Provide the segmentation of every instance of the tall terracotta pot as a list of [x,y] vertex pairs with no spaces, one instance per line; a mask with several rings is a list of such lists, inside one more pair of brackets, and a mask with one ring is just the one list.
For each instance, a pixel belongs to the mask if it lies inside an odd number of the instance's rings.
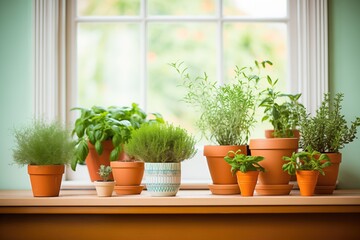
[[62,178],[64,171],[64,165],[28,165],[28,173],[30,177],[33,195],[35,197],[54,197],[59,196],[60,189]]
[[240,191],[237,182],[236,176],[232,174],[230,165],[224,160],[224,158],[230,150],[235,152],[240,149],[242,153],[247,154],[247,148],[245,145],[241,146],[225,146],[206,145],[204,148],[204,156],[206,156],[209,169],[213,184],[208,186],[213,194],[218,194],[222,195],[229,194],[239,194]]
[[290,175],[282,170],[282,167],[284,163],[283,156],[291,157],[292,153],[297,151],[298,147],[298,138],[270,138],[268,139],[250,139],[250,148],[252,156],[263,156],[264,160],[260,164],[265,168],[265,172],[260,172],[259,177],[259,183],[256,187],[256,190],[259,195],[288,195],[290,192],[293,186],[289,184],[290,179]]
[[115,188],[115,192],[119,195],[123,195],[140,194],[144,187],[141,184],[143,178],[144,172],[144,162],[136,161],[131,162],[117,161],[111,161],[110,164],[116,185]]
[[340,153],[326,153],[330,160],[331,164],[329,167],[323,169],[325,174],[323,177],[323,175],[319,175],[315,189],[315,193],[318,194],[332,194],[334,190],[336,187],[337,177],[338,179],[339,168],[342,158],[342,154]]
[[318,171],[303,170],[301,171],[297,170],[299,171],[296,171],[297,180],[299,187],[301,196],[312,196],[314,193],[316,183],[318,179],[319,173]]
[[[85,160],[89,173],[91,181],[97,181],[101,180],[101,178],[98,173],[98,171],[100,167],[100,165],[110,166],[110,154],[111,152],[114,148],[111,140],[107,140],[102,143],[103,149],[102,155],[98,155],[98,154],[95,149],[95,146],[88,142],[89,153]],[[122,160],[126,157],[123,151],[119,156],[118,160]],[[109,178],[111,180],[113,180],[113,175],[111,174]]]
[[243,173],[239,171],[236,172],[237,180],[240,189],[241,195],[242,196],[253,196],[254,190],[257,183],[257,181],[259,173],[258,171],[249,171],[245,173]]

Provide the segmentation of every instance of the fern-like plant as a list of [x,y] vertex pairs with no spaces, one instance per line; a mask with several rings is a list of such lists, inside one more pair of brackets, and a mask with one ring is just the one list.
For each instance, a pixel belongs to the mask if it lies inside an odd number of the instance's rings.
[[197,123],[198,126],[203,135],[209,140],[217,143],[220,145],[246,145],[251,131],[256,122],[255,115],[259,100],[258,83],[260,79],[261,69],[268,65],[272,65],[271,61],[264,61],[260,63],[255,60],[255,65],[250,67],[235,68],[235,81],[231,83],[227,83],[219,86],[215,81],[211,81],[205,72],[203,77],[192,78],[187,71],[187,68],[182,66],[183,63],[174,63],[170,64],[178,73],[182,80],[181,85],[188,91],[183,100],[200,112],[201,116]]
[[347,144],[353,141],[356,137],[357,129],[360,125],[360,117],[356,117],[355,121],[352,121],[350,126],[348,126],[345,116],[341,113],[342,108],[341,104],[345,95],[341,93],[337,93],[333,99],[330,98],[330,93],[326,93],[320,106],[317,110],[315,116],[310,116],[310,114],[303,114],[301,118],[300,131],[301,135],[299,144],[302,149],[310,147],[315,150],[324,153],[326,152],[331,153],[336,153]]
[[22,166],[27,164],[32,165],[60,165],[69,163],[73,159],[75,143],[71,138],[70,131],[57,122],[48,123],[41,120],[36,120],[27,126],[20,128],[14,129],[15,139],[15,146],[13,149],[13,158],[14,162]]
[[173,163],[177,163],[194,156],[196,152],[195,147],[195,142],[194,137],[188,134],[186,130],[179,127],[176,127],[170,124],[144,124],[137,130],[133,131],[131,139],[125,145],[125,151],[127,154],[145,162]]

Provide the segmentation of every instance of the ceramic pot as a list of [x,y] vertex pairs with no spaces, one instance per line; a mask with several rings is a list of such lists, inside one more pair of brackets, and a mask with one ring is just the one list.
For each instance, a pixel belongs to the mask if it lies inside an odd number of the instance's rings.
[[144,172],[144,162],[137,161],[133,162],[111,161],[110,164],[114,178],[116,187],[115,188],[115,192],[120,195],[140,194],[143,188],[144,187],[140,185],[143,178]]
[[[102,165],[109,166],[110,164],[110,156],[111,152],[114,148],[111,140],[107,140],[102,143],[103,149],[103,153],[99,156],[97,152],[96,153],[95,146],[88,142],[89,153],[88,154],[85,161],[88,169],[91,181],[98,181],[102,180],[98,173],[101,164]],[[125,156],[125,152],[121,152],[119,155],[119,159],[117,160],[124,160]],[[109,180],[113,180],[113,174],[110,174]]]
[[97,193],[98,196],[101,197],[111,197],[114,189],[115,183],[114,181],[95,181],[94,183]]
[[296,171],[297,180],[299,187],[301,196],[312,196],[314,193],[315,188],[317,180],[318,180],[319,173],[318,171],[302,170],[300,171]]
[[28,165],[28,174],[30,175],[30,179],[32,188],[33,196],[36,197],[54,197],[59,196],[60,189],[62,178],[64,171],[64,165]]
[[257,183],[257,181],[259,173],[258,171],[249,171],[245,173],[238,171],[236,172],[237,180],[240,189],[241,195],[242,196],[253,196],[254,190]]
[[181,163],[145,163],[145,179],[147,190],[151,196],[163,197],[170,196],[175,196],[180,188],[181,178]]
[[319,175],[315,189],[315,193],[318,194],[332,194],[334,190],[335,189],[339,171],[339,166],[341,162],[342,158],[342,154],[340,153],[326,153],[329,158],[331,162],[330,166],[323,169],[325,174],[326,175]]
[[[259,187],[262,191],[257,194],[264,195],[288,195],[292,189],[289,185],[290,175],[282,170],[282,167],[284,163],[283,156],[291,157],[292,153],[297,151],[298,147],[298,138],[270,138],[268,139],[251,139],[250,144],[251,154],[254,156],[263,156],[264,160],[260,164],[265,168],[265,172],[259,172],[259,185],[256,186],[256,190]],[[269,190],[270,191],[266,192],[266,186],[269,186]],[[277,187],[274,190],[274,185]]]

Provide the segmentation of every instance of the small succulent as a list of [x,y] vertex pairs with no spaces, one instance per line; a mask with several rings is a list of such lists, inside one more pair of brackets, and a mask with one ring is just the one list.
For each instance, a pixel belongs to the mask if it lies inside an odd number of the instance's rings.
[[100,165],[99,171],[98,172],[100,176],[103,180],[104,181],[108,181],[109,177],[110,173],[111,175],[112,169],[110,166]]

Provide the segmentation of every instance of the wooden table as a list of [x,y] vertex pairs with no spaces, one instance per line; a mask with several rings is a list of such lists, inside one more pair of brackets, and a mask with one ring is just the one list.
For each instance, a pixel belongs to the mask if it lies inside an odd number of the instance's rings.
[[118,196],[114,194],[111,198],[98,198],[94,190],[62,190],[59,197],[51,198],[33,198],[31,191],[13,191],[0,191],[0,239],[136,239],[241,239],[266,239],[326,239],[360,239],[360,190],[336,190],[333,195],[318,195],[310,197],[300,197],[298,191],[292,191],[290,196],[264,196],[244,197],[237,195],[222,196],[218,195],[212,195],[208,190],[181,190],[176,197],[150,197],[146,191],[136,196]]

